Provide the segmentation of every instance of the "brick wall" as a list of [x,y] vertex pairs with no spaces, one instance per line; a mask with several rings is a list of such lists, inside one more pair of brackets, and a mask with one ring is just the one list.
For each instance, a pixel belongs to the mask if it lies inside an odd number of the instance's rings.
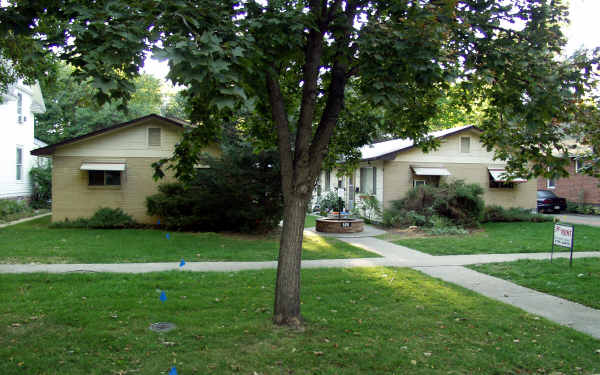
[[54,156],[53,160],[52,197],[52,221],[72,220],[82,217],[90,217],[101,207],[121,208],[140,223],[155,223],[157,218],[148,216],[146,212],[145,201],[146,197],[156,193],[159,184],[173,180],[167,178],[157,182],[152,179],[153,171],[151,164],[159,159],[155,158],[129,158],[121,160],[127,164],[127,170],[121,175],[121,186],[88,186],[88,172],[80,170],[81,163],[89,159],[78,157]]
[[567,178],[556,179],[555,188],[553,189],[547,187],[547,178],[538,178],[538,190],[552,190],[557,196],[566,198],[568,201],[575,202],[579,202],[581,190],[584,192],[584,203],[597,205],[600,204],[600,187],[598,186],[600,180],[586,175],[575,173],[575,162],[572,158],[568,171],[571,177]]

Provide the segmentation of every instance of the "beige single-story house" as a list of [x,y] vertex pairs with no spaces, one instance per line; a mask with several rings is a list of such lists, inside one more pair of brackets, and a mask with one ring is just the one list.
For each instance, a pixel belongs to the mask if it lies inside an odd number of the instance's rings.
[[368,145],[361,148],[361,164],[350,176],[337,176],[337,170],[323,171],[317,181],[316,195],[334,191],[345,200],[347,209],[361,204],[361,196],[370,195],[375,196],[384,209],[390,207],[391,202],[405,197],[408,191],[419,185],[437,185],[442,181],[463,180],[467,183],[477,183],[483,187],[485,205],[499,205],[505,207],[519,207],[531,209],[536,208],[536,194],[537,184],[535,179],[528,180],[521,178],[507,178],[505,171],[505,164],[494,159],[494,152],[488,152],[480,141],[481,130],[474,126],[462,126],[429,133],[433,137],[439,139],[441,143],[437,150],[425,153],[409,139],[397,139]]
[[[190,125],[184,121],[152,114],[31,151],[31,155],[50,157],[53,165],[52,180],[52,221],[72,220],[81,217],[90,217],[101,207],[121,208],[140,223],[154,223],[157,219],[147,215],[145,203],[146,197],[157,192],[158,185],[173,178],[168,176],[158,181],[154,181],[152,163],[172,156],[176,145],[183,136],[184,129]],[[216,156],[220,153],[218,147],[209,147],[205,151]]]

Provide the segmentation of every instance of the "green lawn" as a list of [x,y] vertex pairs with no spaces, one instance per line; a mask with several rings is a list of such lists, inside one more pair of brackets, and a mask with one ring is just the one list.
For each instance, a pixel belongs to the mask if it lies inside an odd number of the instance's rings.
[[22,219],[35,216],[44,214],[50,212],[50,210],[48,209],[38,209],[34,210],[22,212],[11,214],[5,215],[0,217],[0,224],[3,224]]
[[[373,268],[365,269],[303,270],[302,310],[308,324],[304,332],[272,327],[271,320],[275,270],[228,273],[204,273],[176,272],[133,275],[83,274],[52,275],[46,274],[0,275],[0,359],[0,374],[164,374],[175,364],[178,374],[427,374],[593,374],[600,372],[600,341],[514,308],[408,269]],[[164,335],[148,331],[149,324],[161,321],[173,322],[179,328]],[[166,290],[167,302],[159,302],[159,290]]]
[[[138,229],[116,230],[49,229],[50,217],[40,219],[0,229],[0,263],[27,263],[31,262],[50,263],[113,263],[136,262],[163,262],[178,261],[183,258],[187,261],[254,261],[273,260],[277,259],[280,238],[276,235],[260,236],[209,233],[185,233]],[[306,235],[303,247],[303,259],[323,259],[377,257],[378,255],[363,250],[333,238],[325,238],[315,235]],[[171,239],[165,238],[168,232]]]
[[307,213],[305,220],[305,228],[315,227],[316,225],[316,221],[317,217],[312,215],[308,215]]
[[[523,222],[515,223],[487,223],[482,226],[483,231],[472,233],[468,235],[450,236],[430,236],[419,238],[393,240],[394,243],[434,255],[476,254],[481,253],[517,253],[550,252],[552,247],[553,226],[552,222],[537,223]],[[600,228],[582,225],[575,225],[574,251],[600,251]],[[569,251],[565,248],[558,247],[554,251]]]
[[521,260],[513,262],[488,264],[469,266],[474,270],[511,281],[517,284],[583,304],[596,309],[600,309],[600,258],[573,259],[573,267],[569,268],[569,259],[554,259],[552,264],[549,260]]

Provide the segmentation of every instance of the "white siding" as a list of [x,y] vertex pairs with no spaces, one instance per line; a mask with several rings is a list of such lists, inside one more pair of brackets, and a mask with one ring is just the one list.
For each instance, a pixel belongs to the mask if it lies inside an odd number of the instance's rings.
[[[34,115],[31,110],[32,100],[32,94],[29,87],[18,84],[11,88],[9,95],[3,96],[3,101],[0,105],[0,199],[7,198],[25,197],[31,195],[31,189],[29,173],[30,169],[34,166],[35,161],[34,157],[30,155],[30,150],[37,148],[34,144]],[[23,180],[17,181],[16,177],[16,149],[18,146],[23,148],[22,156],[23,160]],[[19,92],[22,96],[22,114],[24,121],[18,124],[17,105],[17,95]]]

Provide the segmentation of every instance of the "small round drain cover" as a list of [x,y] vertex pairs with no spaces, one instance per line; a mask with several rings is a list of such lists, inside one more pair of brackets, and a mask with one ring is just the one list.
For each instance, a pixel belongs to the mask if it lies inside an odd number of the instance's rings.
[[157,332],[168,332],[175,329],[176,325],[172,323],[166,322],[157,322],[159,323],[154,323],[148,328],[151,330]]

